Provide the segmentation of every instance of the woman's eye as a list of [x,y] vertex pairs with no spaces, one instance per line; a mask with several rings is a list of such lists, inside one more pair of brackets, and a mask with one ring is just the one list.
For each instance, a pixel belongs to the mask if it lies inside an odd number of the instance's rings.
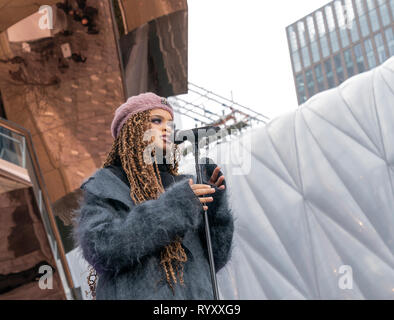
[[161,119],[152,119],[152,123],[155,123],[160,124],[161,123]]

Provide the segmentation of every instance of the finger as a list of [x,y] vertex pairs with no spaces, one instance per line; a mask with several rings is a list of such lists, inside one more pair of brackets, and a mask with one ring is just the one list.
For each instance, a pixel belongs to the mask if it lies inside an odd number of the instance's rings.
[[204,188],[211,188],[211,185],[205,184],[193,184],[193,188],[197,189]]
[[215,192],[216,192],[214,188],[209,188],[211,189],[203,189],[193,190],[196,195],[199,196],[210,194],[214,193]]
[[214,201],[213,200],[213,197],[201,197],[199,198],[201,203],[205,203]]
[[202,190],[208,191],[212,189],[213,188],[214,188],[213,186],[209,185],[200,186],[196,185],[192,185],[191,187],[193,191]]
[[203,206],[203,210],[206,211],[208,210],[208,206]]
[[217,179],[217,177],[220,171],[220,167],[218,165],[214,170],[211,176],[210,182],[211,180],[212,184],[213,182],[214,184]]
[[219,188],[219,189],[224,190],[225,189],[225,185],[221,185]]
[[223,174],[222,177],[221,175],[217,181],[216,181],[215,185],[219,187],[221,185],[225,178]]

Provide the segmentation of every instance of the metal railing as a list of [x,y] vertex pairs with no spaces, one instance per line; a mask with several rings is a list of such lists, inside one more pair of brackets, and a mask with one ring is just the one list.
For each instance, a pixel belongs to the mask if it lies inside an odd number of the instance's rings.
[[71,274],[66,257],[62,241],[56,224],[55,217],[53,212],[34,148],[30,132],[24,128],[14,123],[0,117],[0,158],[27,169],[33,188],[34,193],[52,252],[55,259],[65,294],[74,298],[74,286]]
[[248,126],[266,124],[270,119],[264,115],[254,110],[239,103],[208,90],[189,82],[188,85],[188,93],[181,95],[168,97],[170,102],[176,112],[192,119],[196,122],[196,127],[199,123],[202,125],[214,125],[223,124],[226,128],[228,125],[228,121],[231,120],[235,123],[240,122],[246,123]]

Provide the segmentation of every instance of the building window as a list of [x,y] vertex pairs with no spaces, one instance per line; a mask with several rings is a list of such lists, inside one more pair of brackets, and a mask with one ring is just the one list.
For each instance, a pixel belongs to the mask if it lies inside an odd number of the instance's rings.
[[389,50],[390,57],[394,55],[394,40],[393,29],[391,28],[389,28],[385,30],[385,32],[386,38]]
[[319,93],[320,92],[324,90],[324,78],[323,76],[321,64],[318,64],[314,69],[316,77],[317,85]]
[[388,9],[387,4],[383,3],[379,8],[380,13],[382,20],[383,26],[386,26],[390,24],[390,18]]
[[353,49],[354,50],[354,54],[356,58],[356,62],[359,74],[365,71],[364,58],[362,50],[361,44],[357,44]]
[[307,85],[309,97],[311,97],[314,93],[314,81],[312,71],[311,69],[310,69],[305,72]]
[[301,69],[301,65],[300,58],[298,50],[297,52],[293,52],[292,55],[293,63],[295,72],[299,72]]
[[344,48],[348,46],[349,44],[349,40],[347,30],[348,29],[342,28],[340,30],[340,36],[342,44],[342,48]]
[[305,26],[303,21],[299,21],[297,24],[298,34],[299,36],[300,46],[303,47],[306,45],[305,32]]
[[381,33],[379,33],[375,35],[374,40],[375,38],[375,43],[377,48],[379,63],[383,63],[387,58],[385,50],[383,38]]
[[314,63],[320,60],[320,56],[317,42],[315,41],[311,43],[312,58]]
[[367,36],[370,32],[369,33],[369,28],[367,20],[367,16],[365,15],[364,15],[359,18],[361,30],[362,37],[363,37]]
[[335,30],[334,30],[330,32],[330,37],[332,48],[333,53],[337,52],[339,49],[339,47],[337,35]]
[[347,47],[349,44],[349,40],[347,30],[347,23],[350,17],[349,17],[348,13],[346,17],[345,16],[345,10],[347,10],[347,8],[341,3],[343,2],[338,0],[334,2],[335,13],[337,18],[337,19],[339,30],[340,39],[341,39],[342,48]]
[[355,0],[357,11],[357,12],[359,16],[363,15],[365,11],[364,9],[363,0]]
[[313,17],[311,16],[309,16],[306,18],[308,30],[310,41],[312,42],[316,40],[316,30],[314,24]]
[[373,33],[374,32],[380,29],[378,16],[377,13],[376,9],[374,9],[370,11],[370,16],[372,28]]
[[368,10],[371,10],[375,8],[375,5],[374,0],[366,0]]
[[370,69],[375,67],[376,65],[376,61],[373,46],[372,42],[370,38],[369,38],[364,41],[364,43],[368,64],[368,65]]
[[344,59],[347,72],[349,78],[350,77],[354,75],[354,67],[352,57],[351,49],[347,49],[349,50],[344,51]]
[[290,26],[288,29],[288,36],[290,40],[291,51],[294,52],[298,50],[297,38],[296,33],[294,30],[293,26]]
[[317,23],[317,27],[319,34],[320,37],[324,35],[325,35],[326,32],[324,22],[323,15],[321,11],[317,11],[315,14],[316,21]]
[[354,19],[352,22],[350,32],[351,30],[351,37],[353,42],[355,42],[359,40],[359,34],[356,22]]
[[309,54],[308,47],[304,47],[300,50],[302,50],[302,55],[303,59],[304,67],[309,67],[310,65],[310,58]]
[[394,18],[394,0],[390,0],[390,3],[392,15]]
[[325,35],[320,38],[320,39],[322,50],[322,54],[324,59],[325,58],[329,56],[329,49],[328,45],[327,36]]
[[[351,38],[353,42],[355,42],[359,40],[359,36],[357,27],[353,5],[352,0],[345,0],[345,5],[344,10],[346,10],[346,15],[344,12],[346,28],[350,29],[351,34]],[[340,5],[342,6],[342,2]]]
[[340,54],[336,54],[338,55],[334,56],[334,60],[336,71],[337,76],[339,84],[343,82],[344,80],[344,72],[341,59],[341,55]]
[[329,31],[335,30],[335,23],[333,15],[333,13],[332,9],[330,5],[329,5],[325,7],[325,11],[327,22],[328,27]]
[[302,74],[301,74],[296,77],[296,83],[298,96],[298,100],[300,104],[306,101],[305,88],[303,76]]
[[335,85],[334,76],[331,63],[331,61],[330,59],[324,62],[325,70],[328,86],[328,88],[333,88]]

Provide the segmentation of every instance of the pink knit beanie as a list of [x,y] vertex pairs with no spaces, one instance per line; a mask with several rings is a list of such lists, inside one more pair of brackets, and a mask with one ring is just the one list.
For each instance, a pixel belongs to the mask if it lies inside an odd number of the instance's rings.
[[167,99],[159,96],[151,92],[145,92],[147,93],[142,93],[136,96],[129,97],[126,102],[116,109],[114,118],[111,125],[111,132],[114,139],[116,139],[120,133],[121,129],[125,123],[133,114],[147,110],[158,108],[164,109],[170,113],[173,119],[174,119],[173,109],[172,108],[167,101]]

